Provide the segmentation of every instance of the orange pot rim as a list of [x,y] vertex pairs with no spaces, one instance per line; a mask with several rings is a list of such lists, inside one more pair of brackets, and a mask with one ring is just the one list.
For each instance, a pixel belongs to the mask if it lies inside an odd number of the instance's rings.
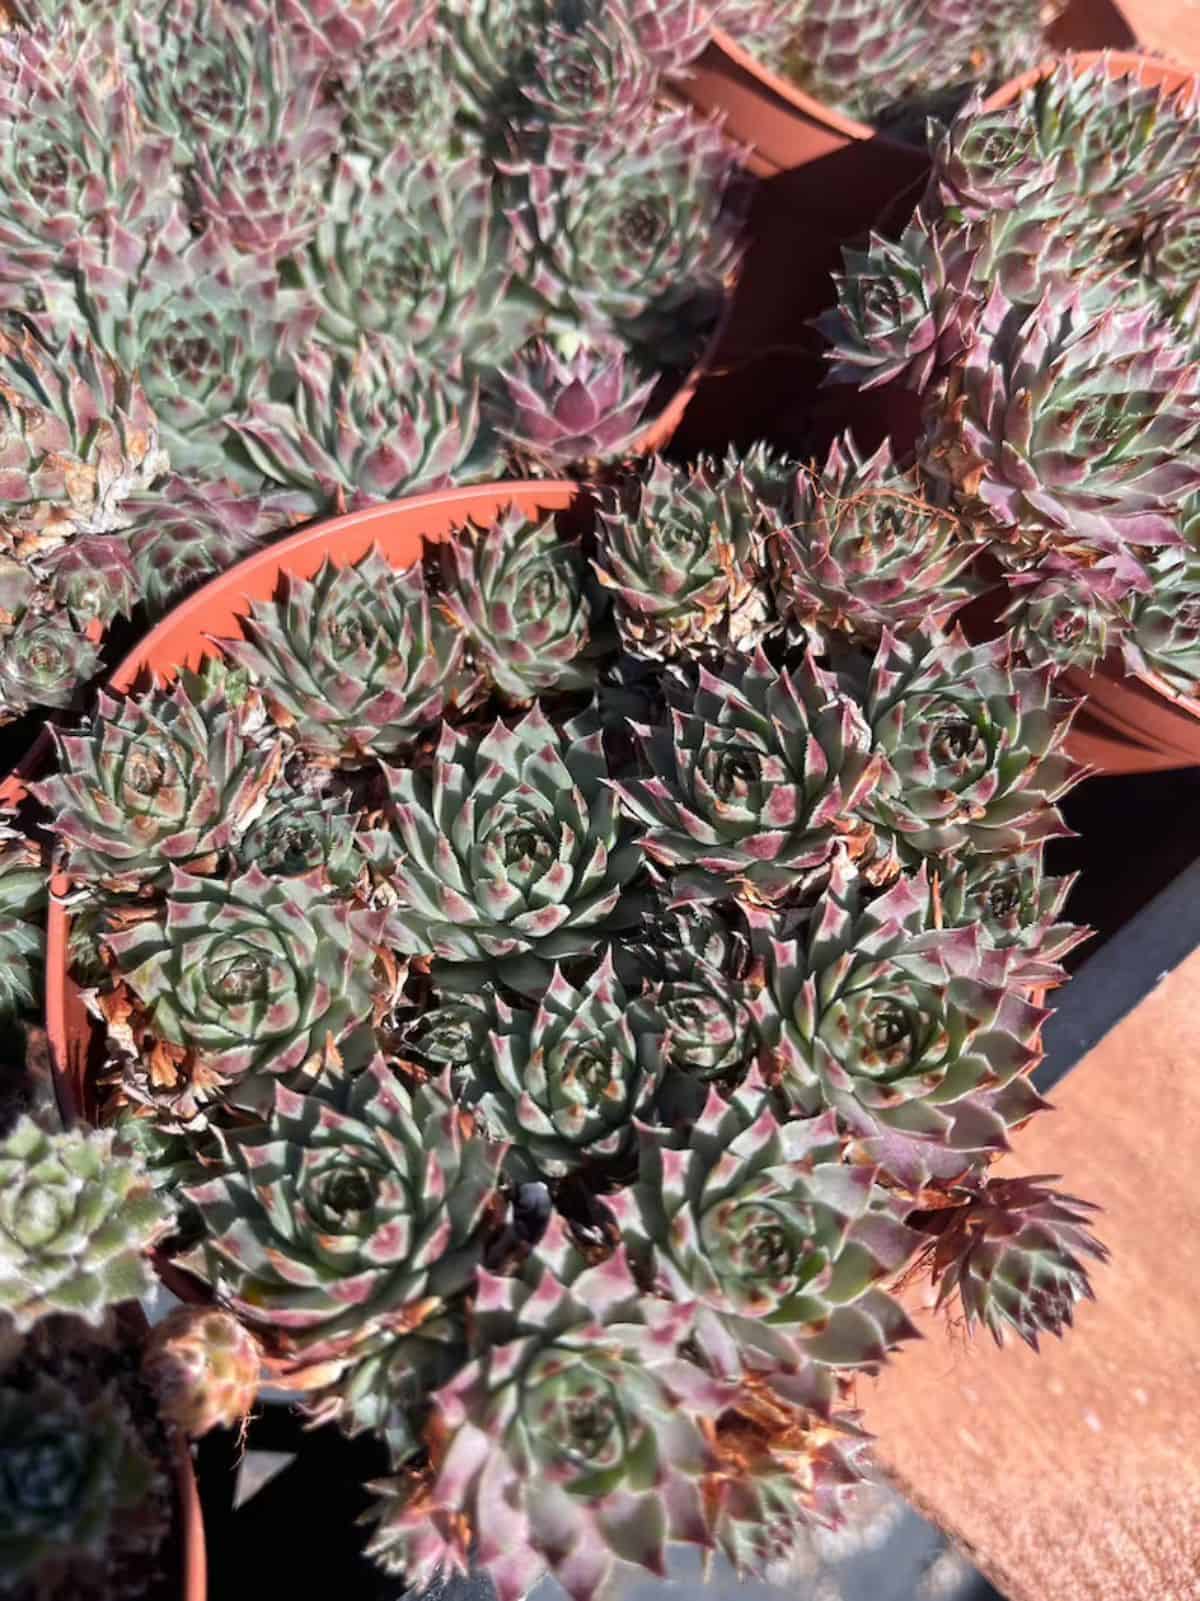
[[1170,59],[1122,49],[1071,51],[1046,58],[1034,67],[1006,82],[984,100],[981,108],[983,112],[1003,109],[1020,95],[1066,64],[1077,76],[1097,65],[1102,65],[1112,79],[1137,75],[1150,85],[1166,83],[1171,93],[1182,92],[1195,85],[1198,75],[1196,71]]

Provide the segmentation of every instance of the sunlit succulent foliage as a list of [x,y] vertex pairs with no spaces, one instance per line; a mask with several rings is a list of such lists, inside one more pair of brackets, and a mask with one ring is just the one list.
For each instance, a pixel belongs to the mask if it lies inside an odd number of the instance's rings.
[[168,1227],[171,1211],[153,1192],[142,1165],[114,1153],[112,1133],[73,1131],[47,1134],[28,1117],[22,1117],[0,1145],[0,1311],[22,1333],[49,1315],[63,1312],[97,1325],[109,1308],[147,1292],[152,1279],[143,1256]]

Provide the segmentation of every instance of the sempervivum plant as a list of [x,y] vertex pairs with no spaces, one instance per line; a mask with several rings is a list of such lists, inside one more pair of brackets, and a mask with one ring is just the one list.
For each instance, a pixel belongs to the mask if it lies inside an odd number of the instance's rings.
[[[1186,632],[1192,586],[1188,548],[1200,466],[1200,373],[1194,336],[1195,276],[1187,266],[1196,210],[1187,174],[1200,148],[1200,112],[1193,97],[1173,94],[1109,63],[1059,67],[999,108],[972,99],[933,137],[931,178],[909,225],[895,242],[876,237],[866,252],[847,252],[837,312],[824,318],[836,379],[868,387],[895,379],[921,397],[914,470],[922,487],[958,516],[966,535],[1000,565],[1016,645],[1031,663],[1080,672],[1153,669],[1157,642],[1168,663]],[[1186,643],[1170,682],[1186,691],[1197,683]]]
[[[20,1594],[45,1595],[55,1583],[87,1585],[86,1594],[117,1597],[104,1580],[105,1568],[125,1542],[116,1536],[122,1522],[153,1498],[149,1524],[142,1537],[152,1546],[160,1543],[166,1518],[165,1485],[156,1483],[156,1469],[138,1439],[127,1405],[113,1389],[85,1402],[49,1376],[25,1384],[0,1378],[0,1434],[4,1441],[5,1472],[0,1497],[0,1556],[7,1585]],[[147,1594],[140,1586],[124,1594]]]
[[577,990],[555,969],[535,1012],[513,1009],[498,999],[487,1043],[465,1067],[469,1098],[478,1104],[482,1119],[496,1135],[512,1140],[513,1169],[528,1176],[557,1176],[583,1164],[619,1156],[631,1143],[634,1119],[652,1097],[659,1075],[659,1030],[653,1014],[632,1006],[607,957]]
[[57,734],[60,771],[35,790],[40,799],[57,814],[60,839],[67,844],[73,876],[119,888],[134,888],[146,879],[163,878],[172,864],[205,871],[258,811],[283,755],[278,735],[268,735],[265,743],[254,740],[255,699],[232,708],[226,697],[227,683],[214,674],[118,702],[101,692],[88,736]]
[[930,1175],[946,1178],[983,1164],[1006,1145],[1006,1130],[1041,1104],[1027,1077],[1040,1058],[1040,1027],[1047,1014],[1006,983],[1008,960],[973,925],[944,930],[926,928],[928,889],[925,875],[899,881],[875,901],[866,902],[860,882],[840,857],[834,864],[829,887],[801,938],[780,938],[787,929],[769,911],[749,911],[766,978],[754,1003],[755,1022],[785,1097],[807,1115],[833,1106],[868,1157],[903,1183],[919,1187]]
[[260,1383],[261,1351],[250,1333],[232,1314],[213,1308],[180,1306],[155,1325],[143,1353],[142,1370],[158,1400],[161,1413],[192,1439],[216,1426],[239,1427],[252,1408]]
[[480,1253],[480,1234],[505,1146],[472,1136],[470,1119],[435,1081],[410,1095],[379,1058],[334,1096],[298,1095],[280,1085],[263,1131],[230,1140],[227,1172],[187,1192],[208,1218],[206,1243],[216,1277],[234,1309],[255,1325],[269,1327],[290,1346],[349,1351],[378,1326],[404,1328],[419,1322],[418,1303],[431,1307],[470,1280]]
[[671,720],[664,726],[638,728],[648,776],[626,779],[619,791],[626,809],[642,824],[641,849],[659,866],[677,872],[677,886],[699,897],[722,897],[732,886],[748,899],[767,904],[817,883],[839,847],[859,857],[873,849],[873,831],[863,819],[865,803],[879,784],[882,768],[859,709],[811,657],[791,673],[776,671],[761,650],[748,659],[732,658],[718,675],[700,667],[697,684],[673,675],[665,684]]
[[979,550],[952,513],[924,499],[914,476],[895,467],[887,441],[868,459],[860,459],[849,436],[833,444],[820,475],[799,475],[783,527],[775,535],[772,554],[778,568],[777,587],[795,624],[844,631],[862,639],[878,638],[883,630],[944,623],[979,587],[968,571]]
[[1036,1350],[1041,1332],[1060,1336],[1072,1323],[1075,1304],[1092,1296],[1084,1258],[1107,1259],[1106,1249],[1088,1232],[1092,1205],[1046,1187],[1052,1174],[1021,1178],[997,1178],[955,1194],[958,1204],[921,1217],[918,1225],[934,1239],[929,1251],[942,1305],[956,1297],[967,1324],[982,1323],[1000,1345],[1006,1332],[1014,1332]]
[[882,452],[867,458],[846,440],[823,469],[759,447],[690,468],[631,464],[551,515],[530,494],[421,548],[399,571],[382,554],[284,579],[277,600],[246,603],[241,639],[213,643],[205,672],[101,707],[89,730],[59,736],[61,772],[38,791],[56,817],[79,982],[106,1034],[97,1103],[178,1204],[179,1228],[160,1248],[210,1287],[213,1305],[163,1330],[146,1365],[168,1414],[189,1430],[245,1415],[260,1351],[305,1399],[309,1418],[379,1439],[392,1468],[375,1509],[374,1555],[413,1586],[475,1563],[510,1601],[548,1571],[579,1601],[600,1601],[676,1540],[719,1551],[751,1578],[794,1551],[807,1524],[836,1524],[866,1461],[851,1392],[913,1334],[892,1290],[918,1268],[1026,1329],[1065,1322],[1087,1253],[1055,1199],[997,1190],[991,1165],[1043,1101],[1031,1084],[1050,990],[1080,937],[1041,856],[1066,826],[1055,804],[1078,774],[1062,751],[1069,711],[1050,690],[1051,667],[1020,665],[1012,638],[972,646],[948,623],[970,594],[971,543],[953,513]]
[[719,304],[723,285],[737,263],[738,231],[721,205],[734,155],[717,131],[678,111],[631,141],[613,135],[574,160],[537,165],[524,161],[508,164],[516,201],[510,213],[520,247],[528,253],[532,284],[558,314],[591,326],[614,326],[639,346],[676,347],[682,355],[695,345],[682,308],[697,301]]
[[419,567],[398,575],[373,551],[355,568],[338,568],[327,562],[313,582],[288,578],[283,600],[255,606],[245,626],[246,640],[228,644],[228,654],[255,678],[279,723],[290,730],[298,744],[315,756],[335,760],[343,754],[394,751],[410,742],[420,727],[471,696],[475,685],[464,664],[463,637],[434,610]]
[[396,344],[378,337],[351,355],[314,349],[296,363],[298,386],[289,403],[262,398],[229,424],[265,480],[292,491],[312,514],[338,514],[419,491],[447,487],[462,476],[486,476],[497,456],[478,435],[475,397],[468,388],[456,394],[456,387],[404,360]]
[[131,928],[109,936],[108,946],[135,998],[148,1009],[159,1037],[200,1059],[221,1080],[238,1079],[255,1071],[286,1073],[319,1063],[355,1026],[369,1020],[375,1000],[375,956],[382,916],[352,909],[328,892],[318,873],[275,883],[253,867],[229,882],[213,881],[173,868],[162,917],[136,921]]
[[22,837],[0,812],[0,1016],[18,1007],[31,1007],[37,1004],[36,981],[40,966],[43,941],[39,923],[46,896],[46,881],[40,847]]
[[467,529],[441,544],[441,606],[467,639],[471,656],[500,694],[517,703],[527,702],[540,691],[551,689],[588,689],[594,681],[594,671],[581,656],[589,640],[591,608],[585,590],[583,555],[560,539],[551,521],[530,521],[512,508],[488,529]]
[[[668,1130],[640,1128],[639,1180],[608,1203],[635,1252],[643,1255],[647,1270],[672,1299],[698,1305],[697,1339],[718,1348],[731,1339],[769,1365],[804,1364],[850,1366],[881,1360],[889,1346],[910,1330],[902,1310],[877,1286],[900,1268],[914,1250],[913,1232],[902,1223],[904,1206],[877,1184],[871,1167],[848,1168],[841,1161],[836,1119],[830,1114],[780,1124],[762,1083],[754,1081],[726,1100],[712,1089],[684,1144]],[[805,1373],[814,1389],[805,1399],[828,1407],[835,1393],[832,1372]]]
[[866,711],[875,749],[885,757],[883,776],[863,810],[903,857],[948,857],[963,849],[972,856],[1004,857],[1065,832],[1055,804],[1084,774],[1063,746],[1069,727],[1069,708],[1053,698],[1050,667],[1035,669],[1014,665],[1009,638],[972,647],[957,629],[947,636],[923,631],[899,638],[885,632],[872,664],[866,692]]
[[52,1314],[66,1313],[97,1325],[110,1306],[148,1291],[151,1280],[142,1256],[169,1227],[170,1209],[154,1194],[142,1165],[115,1152],[112,1133],[70,1131],[48,1134],[28,1117],[22,1117],[0,1146],[0,1311],[22,1333]]
[[512,727],[498,721],[482,736],[462,735],[445,724],[428,768],[387,768],[393,824],[401,851],[388,877],[397,902],[390,918],[390,938],[410,954],[432,954],[447,963],[503,962],[512,978],[528,971],[531,958],[552,962],[593,951],[600,937],[630,920],[622,893],[640,869],[639,852],[611,787],[602,735],[586,725],[556,728],[537,705]]
[[71,1315],[49,1318],[21,1340],[7,1329],[0,1361],[0,1435],[5,1472],[0,1477],[0,1565],[7,1593],[23,1599],[83,1594],[98,1601],[153,1601],[175,1554],[171,1455],[174,1442],[140,1373],[132,1326],[114,1317],[99,1329]]
[[616,625],[626,648],[635,655],[661,660],[690,649],[752,648],[775,623],[771,593],[765,583],[767,513],[752,479],[735,464],[727,470],[706,461],[685,470],[654,457],[645,475],[625,481],[601,514],[594,567],[597,579],[611,594]]
[[441,1569],[466,1572],[470,1546],[505,1600],[522,1596],[549,1563],[578,1596],[593,1596],[623,1563],[657,1569],[667,1540],[696,1538],[703,1525],[702,1476],[718,1464],[704,1427],[729,1405],[736,1387],[715,1378],[681,1352],[690,1322],[689,1309],[643,1295],[623,1254],[590,1268],[557,1221],[520,1277],[482,1275],[476,1302],[478,1353],[456,1378],[435,1393],[428,1437],[436,1443],[424,1472],[394,1484],[379,1505],[372,1551],[414,1583],[425,1583]]
[[530,346],[498,375],[490,417],[497,431],[526,461],[549,470],[621,455],[633,442],[656,381],[644,377],[628,362],[619,343],[606,348],[582,344],[570,356],[560,355],[550,343],[543,342]]
[[103,534],[124,526],[124,503],[164,470],[167,458],[160,445],[157,420],[142,386],[89,342],[73,336],[58,360],[29,330],[0,331],[0,438],[4,468],[1,488],[6,545],[18,556],[34,554],[79,534]]

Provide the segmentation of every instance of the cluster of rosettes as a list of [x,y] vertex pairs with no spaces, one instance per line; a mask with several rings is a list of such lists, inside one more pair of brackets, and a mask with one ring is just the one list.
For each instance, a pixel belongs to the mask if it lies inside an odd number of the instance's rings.
[[1045,30],[1066,7],[1062,0],[1047,5],[1041,0],[994,0],[984,7],[967,0],[766,0],[757,4],[738,0],[717,18],[719,25],[774,71],[784,74],[806,92],[855,116],[893,127],[919,139],[926,114],[959,102],[974,84],[995,85],[1030,68],[1051,53]]
[[694,54],[707,35],[710,7],[516,0],[436,7],[409,0],[149,0],[98,8],[71,2],[22,8],[0,44],[0,721],[36,706],[66,708],[95,673],[104,628],[139,605],[160,609],[270,536],[307,520],[454,484],[623,456],[696,361],[717,320],[738,253],[737,225],[724,201],[735,153],[714,127],[661,101],[659,75]]
[[996,607],[1029,663],[1088,674],[1107,662],[1162,676],[1174,689],[1193,692],[1200,674],[1200,352],[1194,329],[1200,281],[1195,165],[1200,148],[1200,104],[1192,91],[1173,93],[1101,62],[1082,71],[1065,64],[1000,110],[973,99],[932,138],[933,168],[926,192],[900,239],[873,238],[867,250],[847,252],[838,310],[824,318],[836,382],[906,385],[920,396],[921,420],[914,471],[926,494],[953,510],[1004,572]]
[[[1029,1335],[1067,1323],[1092,1245],[1079,1208],[1034,1184],[997,1189],[988,1168],[1033,1111],[1044,997],[1080,934],[1060,916],[1068,885],[1042,875],[1042,847],[1064,829],[1055,803],[1079,774],[1062,750],[1068,720],[1045,668],[1016,665],[1008,639],[973,646],[951,625],[975,550],[952,513],[880,453],[866,461],[844,440],[821,471],[759,450],[684,470],[658,462],[597,496],[596,514],[467,526],[402,572],[377,555],[285,584],[202,674],[99,705],[89,729],[59,738],[60,772],[40,786],[75,886],[80,976],[109,1036],[104,1111],[143,1150],[179,1204],[186,1260],[327,1418],[386,1440],[397,1470],[377,1508],[376,1555],[416,1584],[476,1559],[510,1601],[547,1568],[578,1598],[605,1595],[632,1565],[657,1569],[671,1540],[719,1547],[746,1574],[784,1557],[801,1523],[835,1519],[862,1452],[848,1387],[912,1332],[889,1285],[924,1258],[970,1319]],[[203,1365],[197,1343],[182,1336],[179,1371]]]

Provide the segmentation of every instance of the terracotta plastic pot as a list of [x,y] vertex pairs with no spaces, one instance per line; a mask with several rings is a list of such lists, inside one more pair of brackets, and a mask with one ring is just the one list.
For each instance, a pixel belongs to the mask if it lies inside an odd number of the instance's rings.
[[[785,78],[764,67],[726,33],[716,30],[708,47],[678,85],[678,94],[700,112],[719,114],[730,137],[749,148],[748,166],[759,176],[768,176],[817,160],[849,144],[875,140],[876,130],[807,94]],[[1056,50],[1126,49],[1136,44],[1136,38],[1119,6],[1111,0],[1073,0],[1048,34],[1048,43]]]
[[[252,601],[271,600],[283,573],[311,579],[328,557],[343,566],[355,563],[375,547],[398,569],[419,559],[424,540],[441,540],[470,520],[489,524],[509,505],[530,516],[563,513],[586,514],[587,499],[579,484],[564,480],[501,482],[423,495],[315,524],[259,551],[197,591],[162,619],[110,676],[108,686],[119,694],[149,683],[151,676],[169,684],[184,667],[194,669],[218,652],[215,640],[236,636]],[[95,1121],[96,1109],[93,1075],[103,1056],[103,1029],[88,1012],[69,970],[70,916],[64,899],[71,886],[61,873],[52,880],[46,943],[46,1021],[56,1093],[65,1117]],[[200,1280],[164,1261],[158,1268],[165,1285],[183,1300],[207,1298]],[[21,774],[0,788],[0,798],[12,804],[24,798],[26,784],[38,774],[31,755]],[[287,1384],[294,1364],[267,1362],[273,1377]],[[42,767],[48,766],[54,750],[49,740],[41,751]],[[304,1388],[300,1376],[293,1387]]]

